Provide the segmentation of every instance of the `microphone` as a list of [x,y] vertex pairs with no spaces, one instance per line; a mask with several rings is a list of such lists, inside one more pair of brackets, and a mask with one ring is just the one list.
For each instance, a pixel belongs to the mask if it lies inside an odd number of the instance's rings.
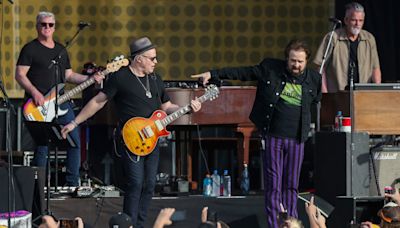
[[86,27],[90,26],[92,25],[88,22],[86,22],[80,21],[78,25],[79,28],[82,29]]
[[340,20],[336,18],[332,17],[328,19],[330,20],[328,21],[330,21],[337,24],[342,24],[341,20]]

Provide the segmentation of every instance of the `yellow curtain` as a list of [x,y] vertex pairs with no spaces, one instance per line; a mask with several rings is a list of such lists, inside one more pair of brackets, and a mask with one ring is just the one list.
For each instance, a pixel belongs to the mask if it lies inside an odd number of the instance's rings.
[[73,69],[80,72],[84,63],[92,61],[101,66],[105,66],[108,60],[122,54],[126,56],[129,54],[129,44],[133,37],[148,35],[157,46],[159,63],[156,71],[168,80],[189,80],[190,74],[199,73],[211,68],[227,66],[249,65],[258,64],[265,56],[282,58],[283,48],[292,37],[305,38],[315,51],[322,37],[329,29],[326,18],[332,15],[333,6],[330,0],[293,0],[289,1],[259,0],[235,0],[225,1],[203,0],[69,0],[13,0],[14,4],[4,0],[1,5],[2,9],[1,78],[10,97],[23,97],[23,92],[14,79],[15,66],[20,50],[23,45],[36,37],[35,20],[38,11],[52,11],[56,16],[56,26],[55,39],[64,45],[77,31],[77,24],[81,21],[90,22],[91,26],[81,31],[75,43],[70,47],[69,52]]

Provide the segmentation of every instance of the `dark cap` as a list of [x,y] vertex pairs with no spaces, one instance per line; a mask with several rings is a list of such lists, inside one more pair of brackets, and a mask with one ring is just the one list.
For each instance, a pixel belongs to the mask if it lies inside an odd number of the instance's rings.
[[128,228],[132,226],[133,226],[131,218],[127,214],[120,212],[118,212],[118,213],[112,216],[109,221],[109,228]]
[[135,56],[144,52],[148,50],[152,49],[156,47],[156,45],[152,44],[152,43],[148,37],[140,37],[142,38],[134,39],[130,45],[130,48],[131,56]]

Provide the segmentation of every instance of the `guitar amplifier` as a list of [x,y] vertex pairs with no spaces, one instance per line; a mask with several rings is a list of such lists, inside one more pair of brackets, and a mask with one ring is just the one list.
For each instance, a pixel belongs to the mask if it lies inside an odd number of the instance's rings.
[[[384,195],[384,187],[389,186],[396,187],[398,190],[400,186],[400,165],[399,167],[400,159],[400,147],[387,146],[373,152],[373,161],[375,165],[375,174],[372,164],[370,167],[370,174],[371,178],[370,187],[370,196]],[[377,181],[379,185],[379,194],[377,186],[376,183]]]

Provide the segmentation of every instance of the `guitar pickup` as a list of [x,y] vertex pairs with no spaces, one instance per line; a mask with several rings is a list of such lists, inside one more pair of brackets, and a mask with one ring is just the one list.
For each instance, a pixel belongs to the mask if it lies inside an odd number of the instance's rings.
[[146,138],[150,138],[150,137],[154,136],[154,133],[151,127],[150,126],[146,126],[146,127],[142,129],[142,131],[144,134]]
[[164,127],[161,122],[160,120],[157,120],[154,122],[156,126],[158,131],[162,131],[164,128]]
[[40,106],[41,108],[40,112],[41,112],[43,116],[46,116],[47,114],[47,110],[44,106]]

